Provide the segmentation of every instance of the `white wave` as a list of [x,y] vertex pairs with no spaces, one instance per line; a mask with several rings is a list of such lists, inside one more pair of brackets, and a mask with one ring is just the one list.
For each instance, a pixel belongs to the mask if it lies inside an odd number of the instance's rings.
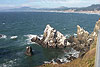
[[17,39],[18,36],[11,36],[10,39]]
[[1,39],[6,39],[8,37],[6,35],[0,34],[1,35],[2,35],[0,38]]
[[50,64],[52,62],[46,61],[44,61],[44,64]]
[[6,63],[0,64],[0,67],[14,67],[14,66],[19,64],[16,63],[17,59],[13,59],[15,60],[11,60],[4,62]]
[[53,60],[55,59],[53,59],[50,61],[54,64],[56,64],[58,63]]
[[77,34],[76,33],[73,34],[76,38]]
[[36,43],[31,41],[32,38],[37,36],[38,35],[27,34],[29,35],[25,35],[23,36],[27,37],[26,42],[28,44],[34,44]]
[[40,40],[43,39],[43,35],[40,35],[39,38]]
[[27,36],[26,43],[29,44],[38,44],[36,43],[31,41],[31,40],[33,37],[37,37],[41,40],[43,37],[43,35],[37,36],[38,35],[29,34],[28,35],[24,35],[26,38]]
[[5,23],[1,23],[4,25],[5,25]]
[[68,58],[64,57],[61,57],[63,58],[56,58],[62,63],[66,63],[71,61],[66,59]]
[[29,34],[28,35],[24,35],[24,36],[30,38],[28,39],[32,39],[32,38],[37,36],[38,35]]
[[64,54],[68,56],[70,54],[74,57],[78,58],[79,57],[79,53],[81,52],[74,50],[73,47],[69,53],[64,52],[66,53]]
[[66,34],[65,37],[70,37],[71,35],[70,34]]

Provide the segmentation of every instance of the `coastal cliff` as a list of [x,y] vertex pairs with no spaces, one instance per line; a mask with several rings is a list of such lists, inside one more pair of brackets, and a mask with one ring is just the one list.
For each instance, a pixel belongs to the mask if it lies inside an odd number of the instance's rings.
[[93,32],[92,32],[90,35],[88,31],[86,31],[78,25],[77,26],[77,36],[75,37],[76,36],[71,36],[68,38],[67,38],[61,33],[49,25],[47,25],[44,31],[43,36],[43,37],[36,36],[31,39],[32,42],[35,42],[42,46],[42,47],[47,48],[62,48],[69,47],[74,49],[80,52],[79,57],[83,57],[86,52],[89,51],[90,47],[90,46],[93,42],[95,37],[97,37],[97,30],[100,29],[100,28],[99,24],[100,25],[99,21],[100,23],[100,19],[96,24]]
[[[85,36],[80,38],[82,39],[79,40],[84,40],[84,38],[87,39],[86,43],[89,39],[90,41],[88,42],[92,42],[91,43],[88,48],[90,49],[86,52],[85,53],[83,56],[76,59],[70,62],[62,64],[51,64],[53,63],[47,64],[43,64],[42,66],[38,66],[40,67],[44,66],[45,67],[75,67],[73,66],[82,67],[94,67],[95,65],[95,58],[96,48],[97,38],[98,34],[97,36],[98,31],[100,28],[100,18],[96,23],[94,29],[94,30],[89,36],[89,33],[79,26],[76,27],[78,28],[77,33],[78,33],[77,38],[81,37],[79,36],[81,35]],[[82,31],[81,32],[81,33],[78,32]],[[86,34],[88,35],[83,35]],[[86,38],[84,37],[87,36]]]

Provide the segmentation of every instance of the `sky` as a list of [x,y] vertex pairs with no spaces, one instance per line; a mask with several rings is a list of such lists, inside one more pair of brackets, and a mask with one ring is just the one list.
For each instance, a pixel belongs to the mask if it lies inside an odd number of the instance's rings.
[[22,7],[26,7],[39,8],[54,8],[63,6],[68,7],[84,7],[88,6],[92,4],[100,4],[100,0],[0,0],[0,9],[14,8]]

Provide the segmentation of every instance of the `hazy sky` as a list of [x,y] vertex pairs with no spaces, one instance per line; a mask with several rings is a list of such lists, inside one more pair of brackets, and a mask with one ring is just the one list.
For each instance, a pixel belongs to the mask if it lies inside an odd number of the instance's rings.
[[100,4],[100,0],[0,0],[0,8],[9,8],[20,7],[27,6],[35,8],[53,8],[62,6],[69,7],[83,7],[88,6],[92,4]]

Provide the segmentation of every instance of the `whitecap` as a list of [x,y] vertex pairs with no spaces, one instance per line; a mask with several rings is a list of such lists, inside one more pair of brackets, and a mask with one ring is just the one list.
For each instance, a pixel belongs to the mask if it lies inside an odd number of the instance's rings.
[[70,34],[66,34],[65,37],[70,37],[71,35]]
[[5,23],[1,23],[4,25],[5,25]]
[[6,39],[8,37],[6,35],[2,34],[0,34],[1,35],[2,35],[0,38],[1,39]]
[[44,61],[44,64],[50,64],[52,62],[46,61]]
[[60,60],[61,63],[67,63],[71,61],[66,59],[68,58],[64,57],[61,57],[63,58],[58,58],[56,59]]
[[17,39],[18,36],[11,36],[10,39]]
[[18,60],[16,59],[12,60],[11,60],[4,62],[6,63],[0,64],[0,67],[15,67],[13,66],[18,65],[16,61]]
[[79,53],[81,52],[75,50],[72,48],[70,52],[66,54],[69,55],[70,54],[74,57],[78,58],[79,57]]
[[23,36],[27,37],[26,42],[28,44],[34,44],[36,43],[31,41],[31,40],[33,37],[37,37],[37,35],[27,34],[29,35],[25,35]]
[[77,37],[77,34],[76,33],[72,34],[76,37]]
[[43,35],[40,35],[39,38],[40,40],[43,39]]
[[50,61],[54,64],[56,64],[58,63],[53,60],[55,59],[53,59]]

